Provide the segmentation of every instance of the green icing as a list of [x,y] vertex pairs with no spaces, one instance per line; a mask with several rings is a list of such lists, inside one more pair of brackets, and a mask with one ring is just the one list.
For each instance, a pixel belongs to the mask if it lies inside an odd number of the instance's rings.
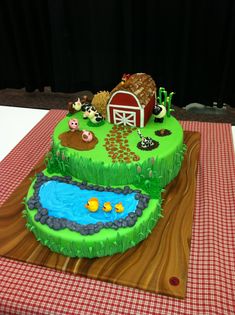
[[[123,252],[134,246],[147,237],[154,227],[161,216],[161,196],[159,190],[157,198],[150,200],[147,208],[143,212],[133,227],[119,228],[118,230],[110,229],[103,229],[96,234],[83,236],[79,233],[71,231],[67,228],[62,230],[56,231],[50,228],[45,223],[44,225],[34,220],[34,217],[38,210],[29,210],[26,204],[26,211],[23,212],[27,219],[27,228],[34,233],[35,237],[44,245],[48,247],[53,251],[71,257],[86,257],[90,258],[111,255],[121,252]],[[27,196],[27,200],[34,194],[33,183],[32,183]],[[135,189],[134,185],[129,187]]]
[[[88,129],[94,132],[99,141],[94,150],[88,151],[79,151],[62,146],[59,139],[59,135],[64,132],[68,131],[68,121],[70,117],[65,118],[56,126],[53,138],[53,147],[51,153],[48,157],[47,162],[47,167],[49,172],[59,172],[63,175],[70,175],[83,180],[89,181],[96,184],[107,185],[118,185],[133,184],[138,185],[139,181],[136,167],[141,166],[141,171],[144,176],[152,170],[154,175],[149,180],[159,180],[159,185],[163,187],[167,184],[178,174],[181,164],[184,150],[183,143],[183,131],[181,125],[173,116],[165,117],[163,124],[154,123],[154,117],[151,118],[146,126],[141,131],[145,136],[149,136],[159,142],[159,147],[152,151],[145,151],[137,149],[137,144],[140,139],[135,129],[128,137],[128,141],[129,145],[132,149],[140,158],[139,162],[125,163],[113,163],[104,146],[104,139],[106,135],[111,129],[113,125],[107,122],[99,128],[95,127],[91,127],[87,125],[87,120],[83,120],[80,112],[74,115],[79,121],[81,129]],[[169,130],[173,133],[167,137],[159,137],[155,135],[155,130],[165,128]],[[154,157],[154,163],[152,162]]]
[[[23,214],[27,220],[27,226],[35,235],[38,241],[47,246],[53,251],[71,257],[86,257],[91,258],[104,256],[126,251],[129,248],[134,246],[147,237],[154,227],[161,216],[161,192],[163,187],[176,177],[181,167],[184,152],[186,148],[183,142],[183,131],[181,126],[177,120],[172,116],[164,118],[164,122],[160,124],[154,122],[154,117],[151,117],[148,123],[142,130],[143,136],[148,136],[159,142],[159,147],[151,151],[143,151],[138,149],[136,145],[140,140],[136,130],[127,136],[129,146],[140,158],[138,162],[124,163],[113,163],[104,146],[104,140],[107,134],[111,130],[113,125],[105,121],[102,126],[91,126],[87,120],[83,120],[81,111],[71,116],[79,119],[80,129],[84,129],[92,131],[99,140],[94,150],[86,151],[79,151],[62,146],[59,139],[60,134],[69,130],[68,126],[68,122],[71,117],[66,117],[59,123],[55,129],[53,137],[53,146],[46,160],[48,169],[43,172],[48,176],[59,175],[71,175],[74,180],[84,180],[90,183],[114,187],[128,185],[133,189],[137,188],[151,196],[148,206],[143,212],[133,227],[119,228],[118,230],[110,229],[103,229],[97,233],[85,236],[67,229],[56,231],[34,220],[37,210],[29,210],[26,204],[26,210]],[[166,137],[159,137],[155,135],[155,131],[164,128],[169,130],[173,133]],[[26,200],[27,200],[34,194],[33,183],[31,184]]]

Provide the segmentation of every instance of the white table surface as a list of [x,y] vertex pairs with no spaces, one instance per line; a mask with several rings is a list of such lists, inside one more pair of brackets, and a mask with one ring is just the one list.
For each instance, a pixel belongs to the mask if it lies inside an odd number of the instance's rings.
[[47,114],[48,110],[33,109],[17,107],[7,106],[0,106],[0,161],[8,154],[27,133]]
[[[8,154],[27,133],[47,114],[49,110],[37,109],[33,109],[17,107],[7,106],[0,106],[0,161]],[[234,149],[235,151],[235,126],[232,127]]]

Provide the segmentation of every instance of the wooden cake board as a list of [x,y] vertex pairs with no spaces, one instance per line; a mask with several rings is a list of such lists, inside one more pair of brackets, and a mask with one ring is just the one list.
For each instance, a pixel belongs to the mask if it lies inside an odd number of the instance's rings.
[[186,294],[187,277],[192,229],[193,215],[195,204],[196,178],[200,147],[200,134],[196,132],[184,132],[184,141],[187,147],[181,171],[177,177],[167,186],[163,196],[163,218],[159,220],[151,235],[145,240],[122,254],[100,258],[90,259],[69,258],[52,252],[46,247],[37,242],[33,234],[25,226],[26,222],[22,215],[24,208],[22,201],[27,192],[33,176],[45,167],[42,160],[34,168],[7,200],[0,209],[0,254],[5,257],[59,270],[110,282],[166,295],[179,298],[184,298]]

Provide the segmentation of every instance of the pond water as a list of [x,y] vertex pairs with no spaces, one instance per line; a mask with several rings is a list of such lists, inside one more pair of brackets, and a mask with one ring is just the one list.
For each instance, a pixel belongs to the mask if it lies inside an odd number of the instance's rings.
[[[67,219],[80,224],[94,224],[98,222],[110,222],[120,218],[124,218],[131,212],[135,211],[138,201],[134,198],[136,193],[131,193],[126,195],[122,194],[117,194],[113,192],[106,192],[108,191],[101,192],[93,190],[82,190],[77,186],[52,180],[45,183],[40,187],[39,194],[40,200],[42,207],[47,209],[50,216]],[[99,209],[95,212],[90,212],[85,206],[88,200],[94,197],[98,198],[99,202]],[[115,205],[121,201],[125,209],[122,213],[115,213]],[[110,202],[112,207],[111,212],[106,212],[102,210],[104,202]]]

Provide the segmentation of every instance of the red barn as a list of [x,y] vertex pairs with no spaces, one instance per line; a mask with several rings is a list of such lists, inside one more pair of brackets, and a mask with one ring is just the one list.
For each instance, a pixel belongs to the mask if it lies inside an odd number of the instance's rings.
[[138,73],[132,75],[124,82],[119,83],[111,92],[111,96],[107,105],[107,120],[111,123],[119,125],[120,124],[131,126],[144,127],[148,121],[152,113],[153,108],[155,103],[156,93],[156,86],[154,80],[148,75],[144,73]]

